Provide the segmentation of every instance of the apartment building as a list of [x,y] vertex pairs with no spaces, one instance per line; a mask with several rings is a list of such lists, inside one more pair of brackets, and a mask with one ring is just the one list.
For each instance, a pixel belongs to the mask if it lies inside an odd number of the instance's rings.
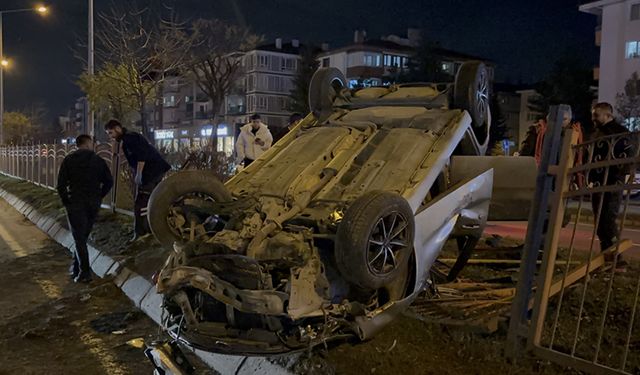
[[587,3],[579,7],[580,11],[595,15],[599,21],[595,31],[595,44],[600,47],[600,55],[599,66],[594,69],[594,78],[598,80],[598,101],[603,101],[615,104],[617,94],[624,92],[625,84],[631,77],[633,73],[640,72],[640,0],[601,0]]
[[[422,42],[421,36],[422,32],[418,29],[409,28],[406,37],[394,35],[384,36],[378,39],[368,39],[366,31],[357,29],[354,33],[353,43],[349,45],[321,53],[317,58],[321,67],[335,67],[341,70],[347,79],[350,88],[377,86],[392,84],[404,73],[408,72],[410,60]],[[432,51],[438,58],[440,66],[440,71],[443,81],[453,81],[454,77],[462,63],[473,60],[485,61],[491,80],[493,76],[493,64],[485,59],[478,57],[438,47],[433,47]]]
[[[279,37],[274,43],[264,44],[249,52],[243,58],[244,78],[246,101],[246,115],[260,114],[264,122],[271,128],[277,128],[286,126],[290,113],[288,109],[290,105],[290,94],[294,86],[294,79],[298,68],[301,46],[298,40],[294,39],[286,43]],[[232,103],[239,103],[240,99],[229,98],[229,110]]]
[[[286,43],[279,37],[272,43],[264,44],[238,57],[241,61],[241,73],[235,85],[225,99],[222,108],[217,109],[217,129],[219,150],[231,154],[233,150],[234,138],[238,133],[240,127],[248,122],[251,115],[260,114],[264,122],[274,131],[287,124],[289,115],[290,92],[293,88],[293,81],[297,70],[301,45],[297,39]],[[173,149],[205,145],[212,133],[214,127],[212,123],[213,112],[212,103],[193,81],[181,76],[168,77],[163,85],[162,105],[152,109],[154,136],[158,147]]]

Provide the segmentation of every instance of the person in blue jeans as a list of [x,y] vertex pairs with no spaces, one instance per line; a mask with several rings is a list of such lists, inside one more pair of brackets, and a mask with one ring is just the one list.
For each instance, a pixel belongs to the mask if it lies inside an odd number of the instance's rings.
[[69,227],[75,242],[74,260],[70,268],[70,274],[74,282],[89,283],[92,278],[88,256],[87,241],[98,213],[102,200],[109,192],[113,184],[111,173],[105,161],[93,151],[94,145],[91,136],[83,134],[76,138],[77,150],[66,156],[62,163],[58,174],[57,191],[66,210]]

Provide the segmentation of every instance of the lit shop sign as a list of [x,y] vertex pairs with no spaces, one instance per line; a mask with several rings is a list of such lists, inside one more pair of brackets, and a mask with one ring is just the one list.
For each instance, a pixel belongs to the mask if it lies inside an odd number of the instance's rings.
[[157,130],[154,132],[154,136],[156,140],[173,139],[174,137],[174,131],[172,130]]
[[181,130],[181,135],[186,136],[184,135],[189,135],[189,131],[187,130]]
[[[217,136],[227,136],[228,134],[228,127],[225,125],[219,125],[217,131]],[[211,136],[212,134],[213,127],[206,127],[201,129],[201,133],[200,131],[201,136]]]

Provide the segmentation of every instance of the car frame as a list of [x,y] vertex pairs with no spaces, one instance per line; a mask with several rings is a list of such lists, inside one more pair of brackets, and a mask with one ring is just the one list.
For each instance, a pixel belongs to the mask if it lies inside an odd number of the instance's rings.
[[344,76],[335,68],[320,68],[311,80],[309,98],[311,113],[268,151],[224,184],[206,171],[181,171],[167,178],[154,190],[149,203],[149,223],[156,238],[172,251],[157,278],[157,290],[164,295],[165,328],[172,337],[201,350],[228,354],[271,355],[306,349],[333,340],[351,337],[368,340],[409,306],[425,288],[431,268],[447,239],[458,238],[460,256],[450,276],[460,271],[482,233],[487,221],[493,186],[493,168],[470,169],[460,176],[451,175],[452,160],[458,156],[479,157],[486,152],[490,128],[489,83],[486,67],[478,61],[462,64],[453,84],[420,83],[349,91]]

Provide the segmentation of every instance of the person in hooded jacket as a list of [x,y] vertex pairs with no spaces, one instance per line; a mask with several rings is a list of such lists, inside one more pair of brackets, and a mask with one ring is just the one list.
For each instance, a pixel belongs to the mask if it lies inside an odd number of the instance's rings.
[[57,191],[66,210],[69,227],[75,242],[74,260],[70,268],[70,274],[74,282],[81,282],[86,283],[92,280],[87,247],[87,241],[98,213],[102,200],[109,192],[113,184],[112,175],[105,161],[96,154],[93,150],[94,145],[91,136],[83,134],[76,138],[77,150],[66,156],[62,163],[58,174]]

